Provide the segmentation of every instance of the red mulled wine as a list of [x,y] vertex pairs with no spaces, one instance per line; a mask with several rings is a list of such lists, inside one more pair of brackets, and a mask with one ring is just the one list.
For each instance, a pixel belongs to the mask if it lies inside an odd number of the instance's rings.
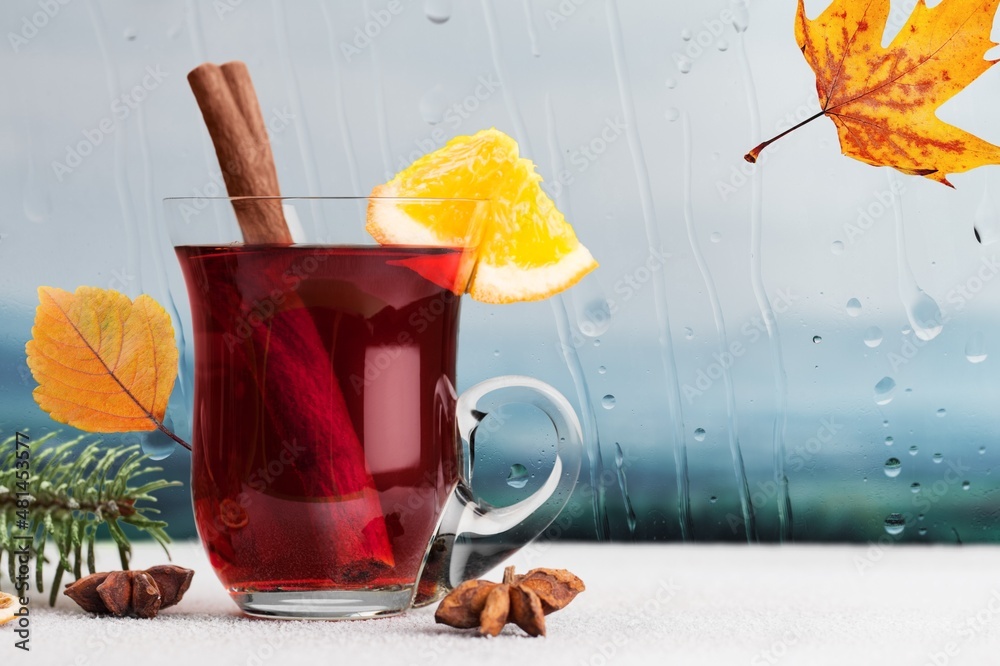
[[458,479],[454,387],[460,298],[454,292],[463,252],[452,248],[234,245],[176,247],[191,298],[195,351],[193,490],[196,524],[218,576],[232,593],[335,589],[405,589],[413,586],[441,512]]

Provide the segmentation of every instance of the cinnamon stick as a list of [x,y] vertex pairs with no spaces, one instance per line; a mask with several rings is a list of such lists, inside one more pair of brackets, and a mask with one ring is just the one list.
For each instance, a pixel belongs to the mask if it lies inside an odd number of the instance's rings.
[[[280,197],[280,189],[266,129],[251,78],[244,63],[235,61],[220,66],[210,63],[199,65],[188,74],[188,80],[203,116],[214,145],[225,182],[230,197]],[[252,244],[291,244],[292,238],[282,212],[280,200],[268,201],[241,201],[236,199],[233,204],[245,242]]]
[[336,570],[327,573],[339,582],[359,582],[383,572],[394,562],[380,501],[367,465],[362,445],[353,427],[341,389],[332,371],[325,371],[318,360],[328,358],[325,347],[316,348],[316,328],[307,309],[284,309],[274,315],[267,325],[259,327],[247,342],[257,363],[257,375],[267,380],[258,384],[258,390],[278,438],[269,442],[253,469],[265,468],[272,460],[281,458],[286,442],[296,443],[302,451],[295,458],[288,473],[273,479],[271,489],[275,495],[325,503],[326,514],[317,526],[316,543],[310,545],[298,544],[303,552],[313,552],[322,562],[336,562]]
[[[236,348],[246,363],[258,358],[268,360],[257,368],[260,397],[278,438],[265,444],[262,463],[281,457],[285,442],[296,442],[307,449],[301,460],[292,463],[292,473],[275,480],[269,490],[283,497],[325,502],[330,516],[317,524],[315,544],[296,544],[304,552],[314,553],[318,561],[330,561],[322,554],[332,554],[342,576],[352,577],[391,566],[394,560],[378,495],[336,377],[315,369],[327,365],[328,351],[305,303],[290,289],[268,322],[253,328],[253,334]],[[265,125],[249,73],[243,62],[231,62],[220,66],[205,62],[190,72],[188,79],[206,123],[231,197],[281,196]],[[232,201],[246,244],[292,244],[279,200],[254,199]],[[283,284],[280,276],[264,269],[246,277],[257,282],[241,284],[231,300],[231,311],[211,314],[232,324],[240,318],[240,305],[254,292],[265,298]],[[348,533],[326,534],[332,526],[343,527]]]

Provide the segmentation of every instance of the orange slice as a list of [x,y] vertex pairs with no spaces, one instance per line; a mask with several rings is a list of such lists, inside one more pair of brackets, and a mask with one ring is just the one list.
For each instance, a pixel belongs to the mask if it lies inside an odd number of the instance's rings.
[[[569,288],[598,265],[540,185],[542,181],[530,159],[519,157],[516,141],[494,128],[469,136],[457,136],[440,149],[422,157],[386,183],[373,188],[369,205],[366,229],[381,244],[465,246],[473,223],[484,223],[469,291],[473,299],[489,303],[506,303],[544,299]],[[489,199],[487,220],[478,222],[466,212],[469,204],[455,201],[451,215],[448,203],[430,206],[391,198]]]

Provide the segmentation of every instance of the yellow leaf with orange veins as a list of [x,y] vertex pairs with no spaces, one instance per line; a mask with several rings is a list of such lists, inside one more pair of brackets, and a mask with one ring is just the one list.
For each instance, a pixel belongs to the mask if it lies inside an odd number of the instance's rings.
[[[835,123],[844,155],[877,166],[889,166],[907,174],[923,176],[950,186],[948,174],[964,172],[986,164],[1000,164],[1000,148],[938,118],[936,112],[941,105],[959,93],[997,62],[983,57],[995,45],[990,36],[999,0],[942,0],[935,8],[928,8],[924,0],[919,0],[908,20],[886,48],[881,45],[890,11],[890,0],[835,0],[822,14],[811,20],[806,16],[803,0],[799,0],[795,30],[797,42],[815,75],[821,111],[812,120],[824,114]],[[784,134],[755,148],[746,158],[753,163],[762,149]]]
[[177,372],[178,354],[170,318],[166,311],[149,296],[141,295],[133,301],[119,292],[84,286],[72,293],[52,287],[41,287],[31,339],[26,345],[27,363],[38,385],[33,392],[34,399],[54,420],[90,432],[122,432],[155,430],[161,426]]

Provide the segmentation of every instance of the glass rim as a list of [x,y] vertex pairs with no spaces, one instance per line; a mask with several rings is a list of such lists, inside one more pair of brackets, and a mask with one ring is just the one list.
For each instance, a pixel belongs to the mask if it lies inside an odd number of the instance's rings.
[[281,195],[275,196],[248,195],[244,196],[216,196],[212,197],[204,196],[165,197],[161,199],[163,203],[177,201],[253,201],[258,200],[263,201],[272,200],[333,201],[379,201],[420,203],[424,202],[433,203],[458,202],[481,203],[487,203],[493,200],[488,198],[464,197],[417,197],[395,196],[285,196]]

